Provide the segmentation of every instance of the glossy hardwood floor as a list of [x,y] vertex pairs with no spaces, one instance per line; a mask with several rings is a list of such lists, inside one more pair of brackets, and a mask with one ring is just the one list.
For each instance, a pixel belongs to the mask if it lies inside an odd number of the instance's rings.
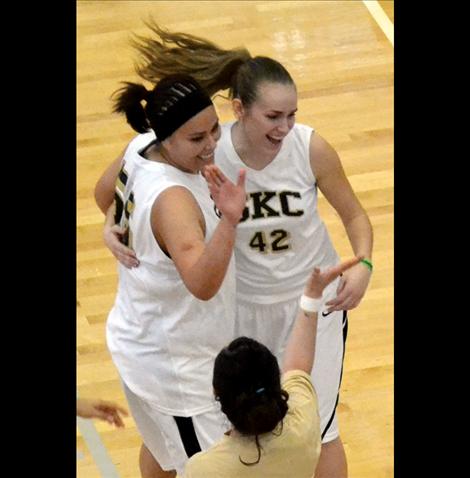
[[[114,299],[117,281],[115,260],[102,243],[103,216],[94,203],[93,188],[102,171],[121,151],[134,134],[123,118],[111,113],[110,95],[122,81],[137,80],[132,66],[136,55],[129,43],[130,33],[149,34],[142,20],[151,14],[162,26],[206,37],[226,48],[245,45],[251,53],[271,56],[283,63],[296,81],[299,94],[298,122],[311,125],[336,148],[355,191],[369,214],[374,228],[374,271],[370,287],[360,306],[349,314],[349,331],[339,409],[340,428],[348,458],[350,478],[391,478],[393,474],[393,113],[393,47],[361,1],[189,1],[77,1],[77,390],[80,396],[110,399],[126,405],[117,374],[105,344],[105,321]],[[116,430],[104,423],[93,422],[121,478],[139,478],[138,451],[141,442],[131,417],[125,419],[126,428]],[[351,251],[344,229],[332,208],[321,199],[321,213],[340,256],[350,257]],[[77,447],[81,456],[77,461],[78,478],[93,478],[101,476],[81,434],[77,428]],[[230,103],[217,98],[217,105],[221,121],[232,119]],[[393,22],[393,1],[381,1],[382,7]]]

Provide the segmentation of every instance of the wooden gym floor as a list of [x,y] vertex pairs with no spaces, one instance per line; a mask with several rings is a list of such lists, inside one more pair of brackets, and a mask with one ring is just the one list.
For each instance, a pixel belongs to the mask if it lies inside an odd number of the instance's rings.
[[[297,83],[299,98],[297,121],[312,126],[336,148],[355,191],[369,214],[374,228],[374,271],[370,287],[360,306],[349,313],[349,332],[342,387],[338,409],[341,433],[348,458],[350,478],[393,478],[393,470],[393,98],[393,45],[362,1],[77,1],[77,390],[80,396],[114,400],[126,406],[115,369],[105,345],[105,321],[114,299],[117,280],[115,260],[102,243],[102,215],[94,203],[93,188],[102,171],[120,152],[134,134],[123,118],[111,113],[110,95],[124,80],[138,80],[133,69],[135,54],[128,42],[131,32],[149,34],[142,21],[150,14],[164,27],[205,37],[226,48],[244,45],[254,54],[271,56],[285,65]],[[100,477],[104,459],[113,464],[117,473],[108,472],[108,477],[139,478],[138,453],[141,441],[130,416],[123,431],[97,421],[80,421],[77,430],[77,477],[82,478]],[[332,208],[321,199],[321,213],[339,254],[345,258],[352,255],[344,229]],[[230,103],[217,99],[217,106],[221,122],[232,119]],[[393,1],[380,1],[387,20],[393,21]]]

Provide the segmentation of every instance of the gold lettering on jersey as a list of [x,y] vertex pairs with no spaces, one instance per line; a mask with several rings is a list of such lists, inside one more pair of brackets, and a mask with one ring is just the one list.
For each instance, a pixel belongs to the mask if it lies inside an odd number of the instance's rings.
[[123,200],[125,196],[125,189],[128,179],[128,174],[125,168],[125,162],[120,170],[116,180],[115,191],[115,203],[116,207],[114,219],[116,224],[119,224],[125,231],[121,238],[121,242],[132,249],[132,233],[129,227],[129,219],[135,207],[133,190],[130,194],[128,198],[125,202]]

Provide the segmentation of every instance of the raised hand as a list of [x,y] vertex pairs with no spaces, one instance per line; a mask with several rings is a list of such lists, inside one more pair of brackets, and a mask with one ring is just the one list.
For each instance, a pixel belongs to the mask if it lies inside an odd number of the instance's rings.
[[345,261],[337,265],[322,271],[317,267],[315,267],[309,278],[305,287],[304,293],[307,297],[316,298],[320,298],[326,286],[327,286],[338,277],[347,270],[359,263],[362,257],[355,257]]
[[228,220],[235,227],[241,219],[246,202],[245,180],[246,176],[246,171],[241,169],[239,173],[238,179],[236,184],[232,183],[222,172],[216,165],[209,165],[205,167],[204,176],[208,184],[209,189],[216,206],[224,218]]

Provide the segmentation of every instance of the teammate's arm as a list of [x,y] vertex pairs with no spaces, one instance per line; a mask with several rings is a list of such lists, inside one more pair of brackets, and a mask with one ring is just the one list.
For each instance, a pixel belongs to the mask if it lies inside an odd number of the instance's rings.
[[[300,309],[298,314],[285,351],[283,363],[282,372],[285,373],[291,370],[301,370],[307,373],[311,372],[313,365],[315,350],[317,323],[317,312],[306,312]],[[321,299],[324,288],[330,283],[347,270],[356,265],[360,261],[361,257],[356,257],[323,271],[315,267],[308,280],[304,290],[304,295],[313,299]]]

